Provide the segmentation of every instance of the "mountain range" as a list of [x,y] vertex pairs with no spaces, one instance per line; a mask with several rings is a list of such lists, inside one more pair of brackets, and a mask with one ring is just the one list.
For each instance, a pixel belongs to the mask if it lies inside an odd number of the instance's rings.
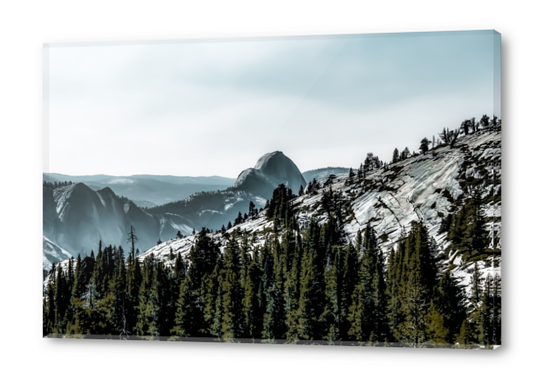
[[[95,191],[108,187],[117,195],[127,198],[140,207],[150,208],[185,199],[194,193],[218,191],[234,186],[239,190],[248,185],[253,190],[267,198],[278,183],[290,183],[292,189],[297,191],[300,185],[309,182],[315,178],[327,177],[331,174],[347,173],[350,169],[341,167],[330,167],[303,172],[300,177],[294,169],[296,177],[288,178],[287,171],[281,172],[272,172],[273,167],[261,167],[267,160],[265,155],[278,155],[275,164],[280,160],[281,164],[275,166],[290,166],[294,163],[281,152],[275,152],[264,155],[260,158],[255,167],[244,170],[237,179],[218,176],[200,177],[160,175],[140,175],[123,176],[101,175],[68,175],[56,173],[43,173],[43,182],[62,182],[83,183]],[[254,181],[254,185],[249,184]]]
[[[344,215],[343,227],[347,241],[355,243],[357,232],[371,224],[383,252],[388,255],[412,228],[412,222],[420,222],[426,226],[435,249],[445,256],[446,265],[453,268],[454,275],[464,287],[470,283],[473,263],[480,260],[480,255],[471,259],[472,248],[462,249],[457,240],[468,238],[470,232],[464,229],[458,237],[450,238],[450,228],[454,218],[457,228],[465,228],[467,223],[473,225],[472,219],[474,211],[469,206],[475,198],[479,198],[478,216],[488,242],[486,253],[481,255],[483,264],[480,270],[483,275],[500,273],[501,229],[501,131],[488,129],[460,137],[453,147],[448,144],[441,144],[425,154],[419,154],[369,172],[364,176],[333,173],[335,179],[317,178],[317,187],[307,186],[303,194],[292,200],[292,206],[301,229],[306,228],[313,219],[320,224],[326,223],[330,201],[341,208]],[[241,236],[249,235],[251,251],[263,245],[274,229],[274,221],[268,217],[266,212],[262,212],[223,232],[212,233],[211,236],[219,246],[225,246],[232,235],[237,235],[241,244]],[[150,249],[140,256],[141,260],[151,255],[171,265],[169,258],[170,251],[186,257],[198,236],[189,236],[185,238],[169,240]],[[460,217],[471,217],[470,222]]]
[[235,183],[235,179],[217,176],[203,177],[172,176],[160,175],[143,175],[121,176],[99,175],[78,176],[66,175],[55,173],[48,173],[43,175],[43,180],[47,182],[74,182],[83,183],[90,188],[96,191],[108,187],[117,195],[128,198],[137,205],[143,207],[151,207],[168,203],[184,199],[196,192],[222,190],[231,186]]
[[[57,174],[44,174],[43,203],[43,225],[44,243],[47,252],[54,251],[63,252],[56,254],[44,254],[44,270],[70,255],[89,256],[92,250],[97,251],[99,240],[105,245],[126,245],[126,236],[132,226],[136,229],[138,240],[135,246],[142,252],[154,246],[160,241],[175,238],[178,234],[187,235],[203,227],[218,229],[246,213],[252,202],[256,209],[263,208],[277,186],[282,183],[297,191],[306,184],[302,174],[294,163],[280,151],[262,155],[254,167],[243,171],[235,181],[220,177],[199,178],[137,175],[128,177],[114,177],[103,175],[77,177]],[[150,203],[150,199],[165,199],[164,194],[176,189],[191,192],[185,199],[154,206],[140,206]],[[135,194],[138,201],[126,197]],[[166,192],[152,197],[166,187]],[[200,190],[212,187],[216,190]],[[225,189],[227,183],[233,184]]]
[[[196,340],[200,338],[231,342],[296,343],[476,349],[493,349],[501,344],[501,126],[496,117],[490,124],[486,115],[478,124],[472,119],[460,129],[443,131],[432,144],[424,137],[418,152],[394,151],[392,162],[383,162],[369,152],[357,171],[338,172],[333,169],[315,170],[313,179],[307,184],[295,164],[280,152],[265,154],[252,168],[242,171],[233,187],[220,191],[195,193],[185,200],[143,210],[126,198],[116,196],[109,187],[94,191],[84,184],[43,183],[52,213],[44,221],[56,235],[45,235],[44,248],[45,258],[61,260],[54,271],[44,268],[44,335],[112,335],[120,332],[138,339]],[[153,245],[135,256],[115,247],[102,245],[96,255],[75,260],[66,244],[100,241],[107,245],[114,238],[124,239],[135,224],[138,245],[143,242]],[[233,217],[240,208],[234,223],[212,230],[208,226]],[[203,225],[197,233],[169,234],[197,224]],[[156,233],[158,227],[159,240],[153,243],[149,233]],[[254,202],[266,202],[259,211]]]
[[[479,212],[490,240],[489,248],[500,255],[500,238],[501,232],[500,171],[501,131],[488,129],[459,137],[453,146],[443,143],[424,154],[418,154],[360,175],[349,176],[348,169],[337,168],[314,170],[320,177],[316,179],[316,187],[309,183],[302,194],[292,201],[299,225],[303,228],[314,218],[320,223],[326,222],[326,205],[330,190],[344,209],[345,217],[343,228],[349,241],[354,241],[357,232],[371,222],[383,251],[390,251],[410,229],[412,221],[423,222],[438,249],[448,255],[449,264],[456,268],[456,274],[466,285],[472,272],[464,267],[470,262],[456,250],[448,236],[452,216],[456,217],[475,195],[483,199]],[[116,196],[110,188],[95,191],[82,183],[50,189],[44,187],[44,267],[72,255],[88,255],[91,249],[97,250],[97,240],[107,244],[127,246],[126,237],[131,225],[136,228],[141,259],[151,254],[166,261],[170,251],[187,255],[197,236],[191,236],[192,230],[204,227],[216,230],[210,235],[222,247],[234,230],[241,230],[253,236],[254,247],[263,242],[273,225],[264,212],[251,215],[224,231],[217,230],[247,211],[251,201],[259,208],[264,208],[273,185],[282,181],[296,187],[303,185],[304,179],[293,162],[280,152],[265,154],[252,169],[243,170],[232,187],[220,191],[196,193],[183,200],[143,210],[130,200]],[[179,230],[184,238],[176,238]],[[487,266],[482,271],[495,269]]]

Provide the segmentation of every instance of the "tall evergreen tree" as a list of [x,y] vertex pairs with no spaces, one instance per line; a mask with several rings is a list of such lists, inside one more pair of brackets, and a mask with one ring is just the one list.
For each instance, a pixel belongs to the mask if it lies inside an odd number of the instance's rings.
[[262,276],[259,284],[258,297],[261,309],[262,319],[262,326],[261,337],[267,342],[274,343],[277,338],[281,338],[282,331],[280,325],[285,320],[280,320],[278,316],[281,312],[280,305],[281,292],[277,285],[275,271],[276,255],[272,253],[270,243],[265,243],[262,252],[261,256]]
[[290,270],[286,273],[286,280],[284,288],[284,297],[286,317],[286,340],[295,341],[299,339],[297,332],[299,319],[298,321],[299,291],[299,269],[301,257],[300,258],[299,251],[300,247],[296,245],[296,253],[293,258]]
[[376,236],[372,227],[369,222],[366,228],[362,249],[362,255],[358,275],[360,280],[353,293],[352,299],[352,303],[349,309],[348,320],[351,326],[348,334],[353,337],[356,341],[383,342],[386,338],[388,333],[387,326],[382,320],[384,320],[387,308],[386,289],[384,278],[384,260],[381,252],[377,244]]
[[152,338],[157,338],[160,334],[160,329],[162,318],[160,317],[162,312],[161,305],[160,293],[159,289],[162,269],[162,264],[156,261],[152,253],[144,262],[142,275],[143,277],[139,293],[139,305],[137,306],[138,314],[138,321],[136,325],[136,334],[143,337]]
[[395,148],[393,152],[392,161],[392,163],[395,163],[399,161],[400,159],[399,152],[397,148]]
[[[126,293],[124,301],[125,313],[127,328],[128,333],[134,334],[134,330],[137,322],[137,316],[136,307],[139,303],[139,292],[142,280],[141,266],[138,258],[133,259],[129,257],[126,278]],[[130,253],[131,257],[136,256]]]
[[475,343],[475,338],[474,333],[472,329],[472,327],[468,320],[464,320],[461,325],[460,331],[458,336],[456,340],[459,348],[467,348],[471,345]]
[[460,328],[467,316],[466,311],[466,301],[463,292],[460,288],[458,279],[454,278],[448,269],[441,277],[433,298],[433,302],[435,309],[443,318],[443,327],[447,329],[449,333],[446,339],[447,344],[455,342],[460,331]]
[[420,148],[419,148],[422,154],[426,154],[429,149],[429,145],[430,141],[426,138],[423,138],[421,141]]
[[307,244],[304,250],[303,257],[301,261],[300,291],[299,304],[296,317],[298,322],[297,329],[297,333],[291,333],[292,340],[305,339],[309,340],[313,336],[314,322],[316,316],[315,307],[316,293],[318,289],[315,282],[315,262],[314,262],[316,254],[314,247]]
[[330,262],[325,271],[325,289],[326,303],[324,311],[320,317],[321,320],[324,324],[325,333],[324,338],[331,343],[333,343],[340,340],[340,323],[341,313],[340,304],[341,306],[340,289],[340,269],[336,266],[340,265],[340,254],[337,247],[336,250],[336,254],[338,259],[334,262]]
[[495,345],[502,345],[501,336],[501,277],[497,274],[493,280],[492,305],[493,314],[491,334],[489,338],[490,344]]
[[184,337],[199,336],[201,332],[198,328],[199,323],[197,319],[198,317],[202,317],[202,312],[198,312],[197,301],[195,294],[192,274],[190,270],[187,276],[182,282],[179,293],[179,297],[176,303],[177,307],[177,310],[175,314],[174,325],[170,332],[173,336]]
[[256,207],[254,203],[251,201],[250,200],[248,215],[248,217],[252,217],[256,215],[257,213]]
[[[400,303],[399,316],[401,320],[394,329],[394,338],[408,346],[419,347],[428,340],[428,318],[431,306],[432,292],[438,280],[438,269],[436,264],[435,253],[429,239],[429,235],[425,226],[419,223],[413,223],[412,228],[404,243],[404,252],[403,267],[401,267],[400,279],[405,285],[400,291],[402,298]],[[433,320],[438,319],[437,315],[433,313]]]
[[248,266],[246,273],[243,297],[242,302],[242,309],[241,320],[243,333],[241,337],[248,338],[254,338],[256,334],[256,319],[255,310],[257,302],[256,290],[258,287],[259,272],[256,261],[252,260]]
[[449,340],[449,330],[445,326],[445,320],[443,316],[437,311],[435,307],[432,307],[427,315],[425,323],[426,325],[425,335],[427,340],[427,343],[435,347],[445,347]]
[[136,254],[135,246],[135,242],[139,240],[135,234],[135,230],[133,226],[131,224],[130,228],[130,232],[128,234],[126,243],[130,243],[131,247],[131,249],[129,253],[132,259],[134,259]]
[[241,324],[242,302],[243,295],[240,280],[241,264],[240,249],[236,240],[233,237],[228,243],[225,250],[224,259],[224,270],[221,276],[223,280],[221,284],[222,299],[222,323],[221,330],[222,338],[229,340],[239,336],[241,332]]
[[427,330],[426,316],[430,305],[429,301],[430,291],[424,284],[419,259],[413,258],[408,282],[401,308],[402,312],[405,316],[404,321],[399,324],[395,330],[395,337],[401,342],[412,347],[420,347],[427,339],[426,328]]

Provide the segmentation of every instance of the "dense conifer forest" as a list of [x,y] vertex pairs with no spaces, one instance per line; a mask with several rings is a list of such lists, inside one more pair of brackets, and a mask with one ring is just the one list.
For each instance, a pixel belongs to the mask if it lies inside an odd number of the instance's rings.
[[274,231],[261,247],[256,247],[253,255],[249,254],[250,234],[236,231],[228,236],[223,256],[205,228],[197,235],[197,241],[186,258],[172,252],[165,263],[150,255],[140,262],[132,249],[126,257],[122,247],[100,246],[96,255],[70,260],[66,271],[59,265],[52,269],[43,303],[44,335],[59,334],[79,338],[88,335],[109,335],[113,338],[142,338],[146,339],[200,337],[210,340],[279,343],[316,343],[427,347],[453,346],[462,348],[500,344],[500,276],[488,277],[482,282],[476,262],[470,297],[450,273],[422,224],[414,223],[410,231],[390,253],[387,264],[370,224],[358,234],[355,243],[346,243],[342,232],[340,207],[329,207],[329,221],[320,227],[315,221],[301,232],[296,222],[295,213],[290,206],[292,194],[280,185],[266,210],[267,217],[274,221]]

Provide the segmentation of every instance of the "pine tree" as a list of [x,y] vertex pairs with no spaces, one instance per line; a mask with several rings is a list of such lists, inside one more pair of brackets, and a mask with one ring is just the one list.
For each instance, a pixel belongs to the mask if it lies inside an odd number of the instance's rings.
[[384,278],[384,260],[381,252],[377,244],[376,236],[373,229],[369,223],[366,228],[362,247],[363,253],[361,259],[359,271],[359,281],[353,293],[352,299],[352,303],[349,309],[348,320],[351,326],[348,334],[358,341],[383,342],[388,334],[387,326],[384,321],[387,307],[386,298],[386,288]]
[[359,255],[357,250],[352,244],[348,244],[345,250],[345,252],[341,266],[342,268],[339,274],[339,334],[343,340],[349,340],[348,334],[349,326],[347,321],[348,313],[348,309],[351,304],[352,297],[356,286],[358,282],[358,275]]
[[[139,292],[142,280],[141,266],[140,265],[139,259],[135,258],[136,259],[129,258],[126,276],[126,288],[125,305],[126,328],[129,333],[134,334],[135,326],[137,322],[137,316],[136,307],[139,302]],[[129,254],[133,257],[135,255]]]
[[422,153],[423,154],[425,155],[429,149],[429,145],[430,141],[427,138],[423,138],[421,141],[420,147],[419,148]]
[[142,275],[143,277],[139,293],[139,304],[136,308],[138,311],[138,321],[136,325],[136,335],[153,339],[160,335],[160,329],[162,318],[160,317],[162,311],[161,306],[160,291],[159,291],[162,267],[162,264],[156,261],[152,253],[144,262]]
[[479,310],[480,315],[476,317],[476,321],[478,321],[477,329],[476,331],[479,337],[479,340],[482,345],[489,345],[493,336],[493,325],[494,317],[493,310],[494,312],[493,301],[493,279],[491,275],[487,275],[489,276],[486,278],[482,297],[480,300],[481,304]]
[[293,248],[291,247],[293,236],[289,225],[287,223],[285,232],[282,236],[282,243],[280,243],[276,234],[271,245],[271,252],[273,259],[273,270],[274,282],[276,287],[275,302],[275,309],[274,314],[276,318],[275,325],[275,338],[285,339],[286,329],[285,320],[286,322],[285,304],[284,291],[288,268],[291,264],[291,257]]
[[80,255],[81,254],[79,254],[76,261],[74,277],[74,283],[72,289],[72,298],[80,298],[82,295],[84,291],[85,287],[85,280],[84,273],[82,265],[82,261]]
[[432,307],[427,317],[427,320],[425,321],[426,327],[425,335],[426,335],[427,342],[435,347],[445,347],[448,341],[449,330],[444,326],[445,322],[444,317],[433,307]]
[[354,172],[352,168],[350,168],[349,171],[348,177],[346,181],[346,185],[348,185],[352,184],[355,176]]
[[74,283],[74,259],[72,256],[68,261],[68,266],[66,276],[67,286],[71,289]]
[[475,338],[473,333],[471,324],[467,321],[469,320],[464,320],[461,325],[460,331],[458,336],[456,340],[459,348],[468,348],[475,343]]
[[202,228],[202,230],[197,237],[195,245],[190,249],[189,257],[190,265],[188,271],[192,276],[193,284],[197,290],[201,285],[201,281],[204,274],[210,272],[214,269],[217,259],[220,254],[218,247],[209,236],[207,228]]
[[46,288],[44,310],[44,335],[51,333],[53,333],[55,318],[55,293],[54,289],[55,285],[55,264],[53,263],[49,276],[49,279]]
[[204,306],[205,302],[204,295],[204,277],[206,273],[212,272],[220,256],[218,248],[209,236],[207,228],[202,228],[202,230],[198,235],[195,245],[191,249],[189,255],[190,264],[185,278],[181,286],[179,297],[177,303],[177,311],[175,315],[174,326],[171,330],[175,335],[180,337],[197,336],[203,336],[207,335],[209,328],[204,319]]
[[[126,243],[127,242],[131,244],[130,256],[131,254],[132,260],[135,256],[135,242],[139,240],[135,234],[135,230],[133,226],[130,226],[130,231],[128,234]],[[101,245],[101,240],[100,243]]]
[[248,217],[254,217],[256,214],[257,213],[255,205],[252,201],[250,201],[248,215]]
[[471,120],[466,120],[461,123],[461,129],[465,135],[467,135],[469,134],[469,130],[471,127]]
[[[217,290],[216,295],[214,299],[214,311],[212,315],[209,310],[211,324],[209,327],[209,331],[211,335],[217,338],[222,338],[223,312],[223,279],[224,281],[223,272],[223,263],[217,262],[217,266],[216,269],[218,273],[216,285]],[[213,303],[209,302],[208,306],[210,311],[212,309]]]
[[349,323],[348,339],[354,341],[358,341],[358,343],[362,343],[365,339],[365,331],[363,319],[366,312],[366,305],[363,297],[364,295],[364,287],[361,285],[357,285],[354,290],[352,297],[353,300],[348,310],[348,314],[347,319]]
[[267,342],[274,343],[276,336],[275,320],[276,321],[275,313],[277,309],[276,304],[276,299],[279,294],[276,287],[274,271],[274,259],[269,247],[269,243],[267,241],[264,245],[261,256],[262,274],[258,291],[259,306],[261,310],[262,324],[261,337]]
[[242,303],[242,317],[241,319],[244,338],[254,338],[256,330],[255,329],[256,325],[255,316],[255,310],[257,302],[256,289],[258,286],[258,270],[256,262],[253,259],[248,266],[245,279],[244,291]]
[[232,225],[236,226],[240,224],[241,222],[242,224],[242,215],[240,211],[238,214],[238,215],[234,221],[234,224]]
[[331,264],[325,271],[325,285],[326,305],[324,311],[320,317],[325,325],[326,333],[324,338],[331,343],[340,340],[340,304],[339,275],[337,267],[335,264]]
[[173,277],[174,281],[173,281],[175,288],[178,288],[184,279],[186,275],[186,270],[184,261],[182,256],[180,253],[176,255],[175,260],[173,272]]
[[458,213],[453,214],[448,238],[451,242],[452,249],[457,251],[461,254],[463,262],[469,262],[478,260],[486,256],[486,248],[489,243],[488,233],[484,226],[484,219],[481,204],[480,194],[476,192],[473,197],[467,200]]
[[444,321],[443,325],[449,332],[446,342],[453,343],[460,331],[461,326],[467,315],[466,310],[466,300],[463,293],[460,288],[458,279],[454,278],[450,271],[446,271],[442,276],[436,289],[433,299],[435,310],[443,317]]
[[396,147],[393,152],[392,163],[395,163],[399,161],[400,160],[399,153],[398,149]]
[[470,287],[471,294],[470,299],[471,306],[470,310],[472,314],[474,312],[479,308],[482,295],[482,287],[483,279],[482,275],[479,270],[478,263],[479,262],[475,262],[472,275],[469,283]]
[[[71,257],[68,262],[68,266],[66,274],[66,287],[64,290],[64,295],[65,309],[64,318],[62,322],[65,327],[65,333],[69,335],[71,328],[71,324],[73,320],[75,313],[73,302],[73,293],[76,283],[76,275],[74,270],[74,259],[75,258]],[[81,265],[80,255],[78,259],[78,264]]]
[[[207,330],[207,334],[217,337],[221,336],[220,330],[221,324],[221,311],[220,304],[217,304],[217,298],[222,296],[218,293],[221,291],[221,287],[223,264],[222,256],[218,256],[215,266],[212,272],[204,274],[202,281],[201,297],[203,301],[203,319],[204,329]],[[219,323],[217,328],[214,328],[215,318],[219,318]]]
[[194,295],[192,274],[189,273],[183,281],[180,287],[179,297],[176,303],[177,309],[175,314],[174,325],[170,331],[173,336],[182,337],[198,336],[197,323],[196,317],[201,317],[196,306],[196,298]]
[[221,284],[222,300],[222,325],[221,330],[223,338],[230,341],[239,336],[241,329],[241,323],[240,316],[242,312],[242,297],[240,279],[241,261],[239,245],[233,237],[228,243],[225,250],[224,259],[224,270],[222,275],[223,279]]
[[493,309],[493,321],[490,338],[490,344],[495,345],[502,345],[501,338],[501,277],[497,274],[493,281],[492,303]]
[[293,258],[291,266],[286,275],[286,280],[284,288],[285,307],[286,317],[286,339],[294,342],[299,339],[297,331],[298,327],[299,285],[299,261],[301,257],[299,255],[299,246],[296,246],[296,253]]
[[431,306],[432,290],[436,285],[438,278],[438,270],[436,265],[434,249],[430,243],[428,231],[422,224],[413,223],[411,231],[405,240],[404,247],[405,251],[399,254],[404,255],[399,281],[404,283],[404,288],[399,290],[401,298],[398,313],[400,321],[394,329],[394,337],[400,342],[408,346],[419,347],[427,341],[427,317]]
[[297,332],[296,339],[313,340],[311,339],[321,340],[324,336],[326,332],[322,325],[318,325],[318,318],[323,313],[325,304],[325,285],[324,270],[326,263],[326,251],[325,246],[326,232],[326,228],[320,228],[316,220],[311,218],[309,226],[304,232],[304,246],[301,262],[299,281],[299,303],[297,313]]
[[65,313],[67,309],[67,300],[68,290],[67,283],[61,264],[58,264],[56,271],[56,278],[54,282],[53,288],[54,292],[54,318],[53,333],[60,334],[65,332],[66,323],[65,322]]
[[410,151],[407,146],[401,153],[400,156],[400,160],[404,160],[410,157],[411,156]]
[[119,248],[115,250],[114,259],[114,270],[112,278],[109,284],[109,293],[105,296],[109,296],[112,301],[113,299],[112,306],[111,323],[114,331],[115,331],[123,335],[128,335],[126,308],[126,292],[125,292],[127,285],[126,280],[127,278],[124,251],[120,245]]
[[489,126],[489,117],[485,114],[481,117],[480,121],[480,125],[485,128]]
[[395,330],[395,337],[401,342],[408,346],[415,347],[419,347],[425,342],[427,337],[426,332],[426,316],[429,305],[428,301],[429,293],[429,289],[423,285],[423,280],[419,261],[415,259],[415,264],[411,266],[412,270],[401,307],[405,317],[404,321],[399,324]]

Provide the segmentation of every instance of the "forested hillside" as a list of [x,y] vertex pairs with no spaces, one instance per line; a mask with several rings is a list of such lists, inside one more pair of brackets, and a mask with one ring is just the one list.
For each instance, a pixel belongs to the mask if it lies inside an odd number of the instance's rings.
[[466,120],[458,130],[443,130],[435,140],[423,139],[418,153],[396,149],[391,162],[384,162],[369,153],[357,172],[313,180],[298,192],[279,184],[262,212],[250,207],[246,216],[214,233],[204,227],[195,235],[162,242],[139,256],[134,251],[134,233],[129,236],[127,255],[122,247],[100,245],[96,253],[82,259],[72,258],[52,267],[44,286],[44,335],[81,338],[92,335],[109,338],[180,339],[277,343],[300,343],[419,347],[490,348],[501,344],[500,212],[500,120],[484,116],[480,121]]

